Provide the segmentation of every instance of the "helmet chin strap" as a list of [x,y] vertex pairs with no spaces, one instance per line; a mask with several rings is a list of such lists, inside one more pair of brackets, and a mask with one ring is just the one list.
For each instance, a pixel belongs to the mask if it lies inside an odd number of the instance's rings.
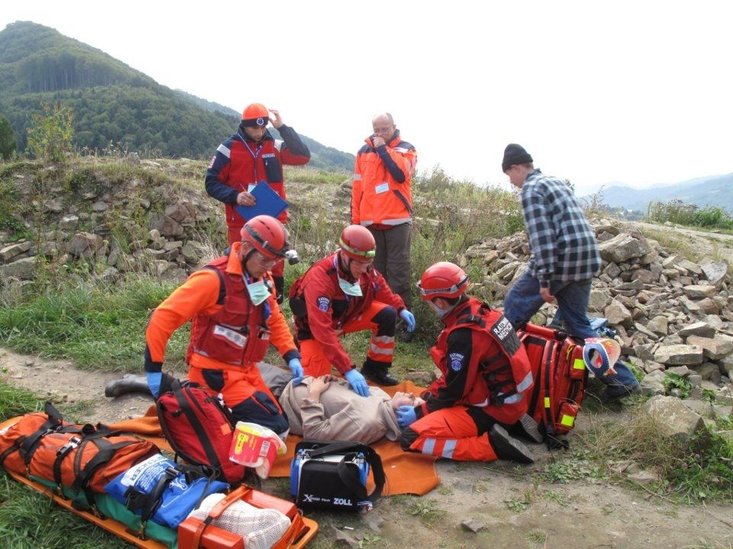
[[251,257],[256,251],[255,247],[251,247],[251,248],[242,259],[241,261],[242,271],[250,276],[251,276],[246,266],[247,263]]

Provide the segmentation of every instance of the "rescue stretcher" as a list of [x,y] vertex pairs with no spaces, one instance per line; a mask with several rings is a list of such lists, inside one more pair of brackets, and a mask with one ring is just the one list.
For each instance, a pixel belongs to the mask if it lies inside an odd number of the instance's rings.
[[[243,538],[235,534],[212,525],[208,521],[219,517],[229,505],[239,500],[258,508],[276,509],[286,515],[292,523],[281,539],[272,547],[276,549],[302,549],[314,538],[318,530],[318,523],[302,515],[295,505],[291,502],[242,485],[232,491],[209,512],[209,517],[203,521],[190,517],[183,521],[177,529],[177,549],[246,549]],[[121,522],[90,510],[77,509],[72,500],[65,497],[46,485],[9,470],[4,470],[11,478],[52,499],[54,503],[131,544],[142,549],[168,549],[164,543],[145,537],[144,533],[132,529]],[[0,430],[6,425],[18,419],[12,418],[0,423]]]

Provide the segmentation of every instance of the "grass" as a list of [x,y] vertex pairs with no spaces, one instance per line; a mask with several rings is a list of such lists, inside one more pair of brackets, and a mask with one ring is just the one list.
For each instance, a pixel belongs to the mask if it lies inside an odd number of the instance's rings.
[[[80,368],[114,371],[140,371],[144,347],[144,331],[149,313],[175,288],[173,284],[142,277],[134,277],[122,283],[113,285],[94,285],[83,283],[40,293],[29,290],[25,296],[13,296],[20,301],[0,309],[0,344],[25,354],[35,354],[45,358],[71,358]],[[171,366],[183,362],[187,341],[187,329],[182,329],[175,333],[168,347],[167,361]]]

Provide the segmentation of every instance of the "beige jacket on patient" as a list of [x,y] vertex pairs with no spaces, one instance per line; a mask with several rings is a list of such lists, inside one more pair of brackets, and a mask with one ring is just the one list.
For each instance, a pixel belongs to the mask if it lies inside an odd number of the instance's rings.
[[401,431],[391,406],[391,397],[380,388],[370,386],[370,396],[362,397],[351,390],[345,380],[332,381],[326,391],[321,394],[319,402],[314,402],[307,398],[309,385],[313,378],[307,376],[300,385],[287,384],[280,398],[280,403],[289,420],[291,433],[302,436],[309,440],[343,440],[356,441],[368,444],[375,442],[384,437],[393,441],[398,439]]

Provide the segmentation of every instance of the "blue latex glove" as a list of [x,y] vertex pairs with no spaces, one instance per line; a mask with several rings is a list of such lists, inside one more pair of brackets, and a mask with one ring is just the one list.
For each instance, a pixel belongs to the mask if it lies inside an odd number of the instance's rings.
[[354,391],[361,396],[365,397],[369,395],[369,388],[366,381],[364,377],[357,369],[353,368],[347,372],[344,376]]
[[408,309],[403,309],[399,314],[400,318],[404,320],[407,326],[406,332],[414,332],[416,325],[416,321],[414,315]]
[[395,413],[397,418],[398,425],[402,428],[406,428],[417,420],[416,416],[415,407],[407,405],[399,406]]
[[146,372],[147,383],[151,393],[157,399],[160,393],[160,389],[162,378],[162,372]]
[[292,374],[292,381],[294,385],[299,384],[303,379],[304,375],[304,371],[301,362],[299,358],[293,358],[287,363],[290,369]]

